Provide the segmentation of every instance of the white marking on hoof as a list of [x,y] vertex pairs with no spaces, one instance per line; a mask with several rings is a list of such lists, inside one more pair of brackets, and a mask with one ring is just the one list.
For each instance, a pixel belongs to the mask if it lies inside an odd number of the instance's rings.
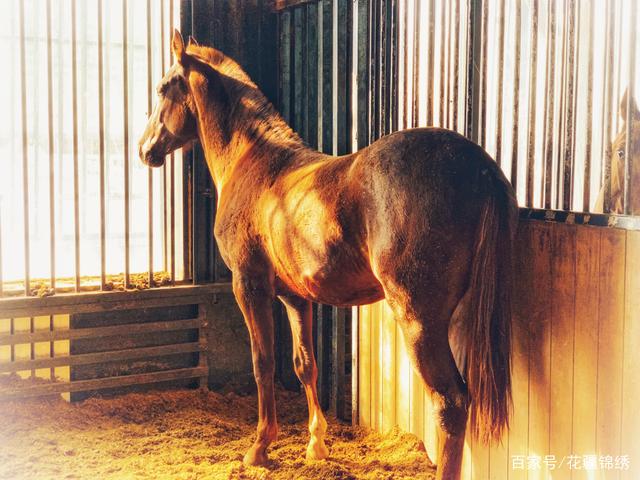
[[316,439],[312,438],[307,446],[306,455],[307,460],[323,460],[327,458],[329,454],[329,451],[325,444],[323,439]]

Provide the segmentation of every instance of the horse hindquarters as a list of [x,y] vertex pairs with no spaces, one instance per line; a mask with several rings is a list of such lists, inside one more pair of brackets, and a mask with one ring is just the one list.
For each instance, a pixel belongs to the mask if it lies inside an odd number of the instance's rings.
[[[510,395],[509,359],[510,285],[510,270],[511,244],[515,227],[515,203],[505,182],[496,189],[489,189],[482,202],[475,234],[458,242],[438,243],[425,236],[422,247],[415,245],[405,259],[377,257],[376,268],[387,298],[402,329],[414,367],[421,376],[434,401],[439,438],[437,478],[455,479],[459,478],[468,410],[472,412],[472,431],[484,439],[497,438],[506,425]],[[453,220],[452,231],[464,228]],[[420,270],[409,263],[411,259],[423,266]],[[464,359],[456,365],[454,353]],[[452,330],[459,335],[450,341]],[[438,260],[443,257],[451,259],[448,263]]]

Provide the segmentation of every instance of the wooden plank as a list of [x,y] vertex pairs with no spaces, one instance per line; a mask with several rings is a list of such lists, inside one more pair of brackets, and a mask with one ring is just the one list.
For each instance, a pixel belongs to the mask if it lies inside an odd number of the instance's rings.
[[360,383],[359,376],[360,372],[359,359],[360,355],[359,350],[359,339],[360,335],[359,320],[359,311],[358,307],[352,307],[351,312],[351,397],[351,421],[354,426],[359,424],[359,393]]
[[[573,395],[574,388],[572,367],[574,360],[574,346],[576,286],[576,227],[569,225],[554,225],[551,232],[552,254],[551,298],[552,320],[550,324],[550,371],[549,446],[549,454],[559,456],[583,453],[572,451]],[[554,473],[554,479],[571,479],[572,472],[569,468],[559,468]]]
[[396,383],[395,387],[396,391],[396,421],[400,429],[406,431],[410,431],[411,427],[410,406],[412,369],[406,347],[404,336],[400,327],[395,317],[394,321],[396,332],[396,356],[394,360],[396,367],[395,377]]
[[629,471],[623,472],[622,478],[628,479],[637,478],[640,468],[638,464],[640,457],[640,444],[637,440],[637,436],[640,431],[640,417],[638,413],[637,402],[640,397],[640,357],[637,346],[637,342],[640,337],[640,290],[640,232],[627,232],[625,294],[625,307],[624,342],[622,406],[622,425],[620,454],[629,456],[632,467]]
[[380,302],[380,319],[382,330],[382,360],[381,364],[382,370],[383,404],[382,431],[390,430],[396,423],[396,388],[395,384],[396,370],[396,325],[391,311],[386,301]]
[[125,324],[116,326],[74,329],[58,331],[59,330],[8,334],[6,333],[0,334],[0,344],[5,345],[11,345],[44,341],[53,341],[69,339],[94,338],[142,333],[172,331],[188,329],[198,329],[200,321],[196,319],[174,321],[152,322],[140,324]]
[[514,283],[512,339],[512,388],[513,410],[510,421],[510,430],[508,439],[509,461],[509,480],[520,479],[527,479],[527,473],[525,469],[514,468],[514,459],[526,457],[528,449],[529,409],[529,328],[531,317],[531,304],[535,300],[531,294],[535,287],[532,264],[534,239],[533,235],[532,222],[521,222],[516,239],[515,268],[518,281]]
[[133,308],[155,305],[159,306],[198,303],[197,299],[219,293],[228,293],[232,291],[231,283],[215,283],[204,285],[188,285],[156,288],[138,291],[112,292],[89,292],[83,293],[61,294],[48,297],[4,298],[0,299],[0,318],[11,318],[27,315],[45,315],[52,312],[61,313],[95,312],[109,310]]
[[381,378],[381,356],[380,325],[379,302],[370,306],[371,310],[371,402],[372,406],[371,421],[372,427],[378,430],[381,430],[381,413],[382,407],[381,389],[382,385]]
[[573,374],[575,388],[573,394],[573,422],[572,443],[574,452],[596,453],[596,428],[595,423],[597,404],[598,340],[598,313],[599,305],[598,294],[600,270],[600,244],[602,229],[595,227],[578,227],[576,234],[576,283],[575,314],[576,322],[575,329]]
[[331,409],[339,419],[345,419],[345,331],[346,313],[344,308],[332,307],[332,335],[331,339],[332,357],[331,365],[332,369],[331,374]]
[[319,45],[320,50],[319,55],[321,68],[319,74],[321,80],[322,90],[318,92],[320,97],[319,104],[320,108],[319,115],[319,120],[321,129],[320,144],[320,150],[325,153],[331,154],[333,150],[333,118],[334,114],[333,105],[333,37],[334,33],[333,26],[333,6],[331,0],[322,0],[320,5],[319,20],[319,27],[318,32],[321,37]]
[[153,383],[206,376],[207,372],[206,368],[198,367],[190,368],[170,370],[165,371],[115,377],[109,377],[97,379],[68,382],[60,382],[45,384],[39,384],[25,387],[3,390],[0,394],[0,400],[9,400],[55,394],[66,392],[76,392],[128,386]]
[[602,230],[600,256],[599,297],[598,346],[596,432],[596,450],[599,455],[619,455],[620,445],[622,399],[622,370],[623,360],[622,356],[624,319],[625,246],[626,234],[621,230]]
[[535,221],[532,226],[532,246],[531,257],[534,288],[526,293],[531,299],[529,314],[530,327],[529,332],[529,426],[528,455],[545,457],[549,452],[549,422],[550,388],[549,384],[550,374],[550,347],[551,307],[552,293],[551,289],[552,275],[552,253],[551,234],[553,225]]
[[372,427],[371,418],[371,372],[372,368],[371,347],[371,307],[367,305],[359,308],[359,346],[358,350],[359,354],[359,370],[358,379],[359,383],[358,408],[360,425],[368,427]]
[[285,120],[290,123],[291,121],[291,92],[292,88],[291,75],[292,70],[291,65],[292,60],[291,51],[291,32],[292,28],[291,13],[287,11],[279,15],[279,47],[280,53],[279,64],[279,81],[280,89],[279,94],[280,112]]
[[319,54],[318,19],[318,4],[312,4],[307,6],[306,42],[307,42],[306,62],[305,66],[306,70],[306,104],[307,108],[306,112],[307,130],[305,135],[305,139],[312,148],[317,148],[319,144],[318,113],[318,93],[321,87],[318,82],[319,74]]
[[271,6],[274,11],[279,11],[302,5],[309,3],[314,3],[319,0],[269,0],[268,2]]
[[202,350],[202,345],[196,342],[189,342],[180,344],[138,348],[86,354],[57,356],[50,358],[42,358],[33,360],[13,361],[15,362],[5,361],[0,362],[0,372],[13,372],[21,370],[90,364],[122,360],[138,359],[153,356],[173,355],[175,354],[197,352]]

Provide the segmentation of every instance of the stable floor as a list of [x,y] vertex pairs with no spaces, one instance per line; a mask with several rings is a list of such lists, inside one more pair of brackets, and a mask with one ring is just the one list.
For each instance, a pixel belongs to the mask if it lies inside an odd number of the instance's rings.
[[331,452],[329,460],[308,463],[304,457],[308,436],[306,424],[307,412],[304,394],[277,391],[280,436],[270,449],[271,464],[266,468],[245,467],[240,460],[253,439],[257,417],[257,401],[256,396],[188,390],[126,394],[116,398],[93,398],[77,404],[70,404],[58,398],[6,403],[0,403],[0,479],[11,479],[184,479],[433,479],[434,474],[422,444],[415,436],[394,430],[381,434],[350,426],[330,417],[327,443]]

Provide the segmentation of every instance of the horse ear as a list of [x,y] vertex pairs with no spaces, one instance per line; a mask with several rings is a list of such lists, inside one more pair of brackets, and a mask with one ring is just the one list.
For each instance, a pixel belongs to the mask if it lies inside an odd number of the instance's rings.
[[190,35],[188,39],[188,45],[186,46],[199,46],[199,44],[195,39],[194,37]]
[[[629,101],[629,93],[627,88],[623,96],[619,106],[619,114],[622,120],[626,122],[627,118],[627,108]],[[635,120],[640,120],[640,111],[635,100],[632,95],[630,99],[630,103],[629,105],[631,109],[631,118]]]
[[182,63],[184,52],[185,50],[183,38],[180,32],[175,28],[174,31],[171,45],[172,51],[176,60],[180,63]]

